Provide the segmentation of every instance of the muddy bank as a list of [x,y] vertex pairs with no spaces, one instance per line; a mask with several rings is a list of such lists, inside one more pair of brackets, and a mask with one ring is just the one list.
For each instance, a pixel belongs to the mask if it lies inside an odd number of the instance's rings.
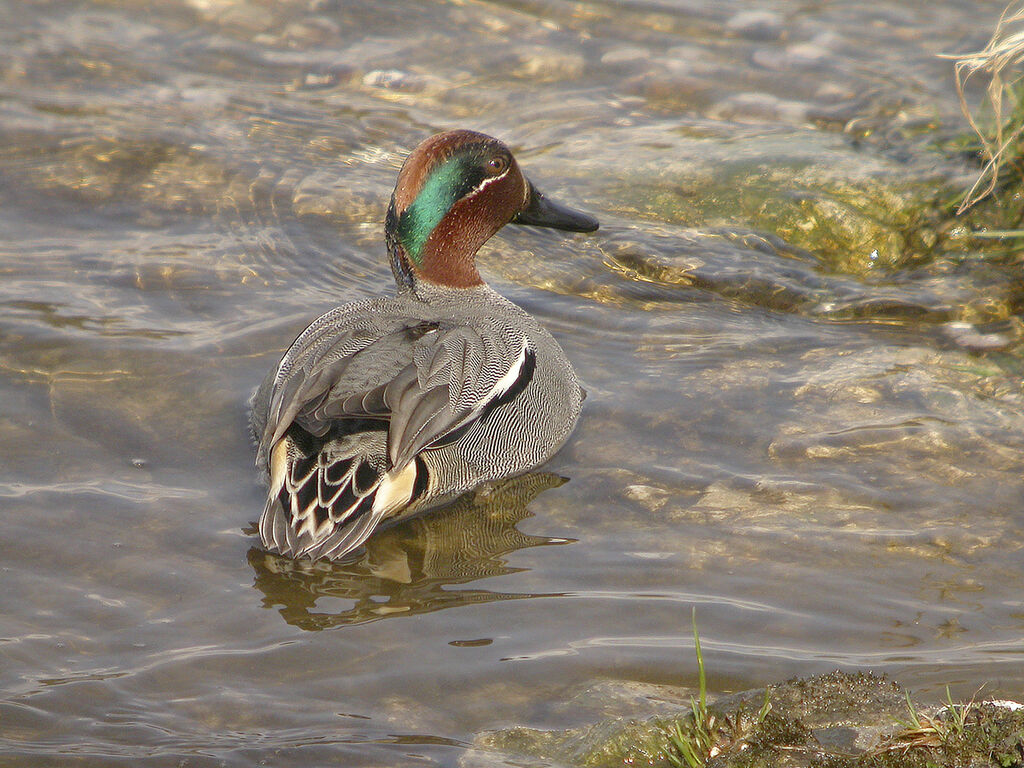
[[[1024,706],[1010,702],[973,701],[942,705],[919,701],[895,681],[868,673],[836,673],[795,679],[761,689],[725,696],[709,704],[705,720],[714,741],[704,764],[709,768],[812,768],[881,768],[885,766],[1024,766]],[[493,765],[498,753],[510,765],[538,767],[687,766],[679,742],[690,739],[695,720],[688,691],[657,686],[619,688],[597,685],[574,699],[573,704],[607,710],[622,706],[647,715],[642,719],[614,718],[572,730],[554,731],[514,728],[484,734],[462,764],[463,768]]]

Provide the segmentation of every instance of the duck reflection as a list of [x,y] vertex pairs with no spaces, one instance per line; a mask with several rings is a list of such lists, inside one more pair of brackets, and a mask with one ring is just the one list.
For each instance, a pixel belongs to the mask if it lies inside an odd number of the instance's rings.
[[451,589],[451,585],[466,584],[486,577],[515,573],[523,569],[508,566],[503,556],[528,547],[568,543],[572,540],[524,534],[514,526],[532,515],[526,507],[540,492],[564,484],[567,479],[551,473],[531,473],[499,482],[466,495],[443,508],[376,533],[366,542],[364,551],[350,561],[314,561],[285,558],[253,547],[247,557],[255,572],[254,586],[264,594],[264,607],[278,607],[285,621],[304,630],[317,630],[378,620],[389,616],[424,613],[475,603],[543,596],[539,594],[495,592],[481,589]]

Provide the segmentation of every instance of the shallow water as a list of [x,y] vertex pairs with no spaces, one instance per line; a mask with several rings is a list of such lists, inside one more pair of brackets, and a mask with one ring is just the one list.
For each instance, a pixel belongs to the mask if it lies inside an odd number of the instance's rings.
[[[0,748],[6,765],[457,765],[478,733],[512,725],[564,728],[600,714],[601,700],[578,695],[607,683],[694,684],[690,612],[695,605],[712,689],[726,692],[838,667],[890,673],[919,693],[1023,695],[1024,416],[1015,320],[1021,289],[1005,257],[965,238],[929,253],[906,230],[905,188],[960,184],[973,169],[933,149],[928,135],[964,131],[945,53],[982,48],[1002,2],[859,3],[523,2],[254,3],[196,0],[190,3],[0,3],[0,473],[0,699]],[[262,505],[246,428],[246,398],[299,329],[331,305],[378,293],[390,284],[380,223],[403,154],[429,133],[464,125],[504,138],[540,189],[598,215],[603,228],[593,237],[507,228],[480,255],[481,270],[495,287],[534,313],[559,338],[590,392],[571,443],[540,473],[376,536],[359,562],[297,565],[258,551],[251,527]],[[996,351],[971,349],[958,322],[996,333]],[[862,202],[878,186],[881,212]]]

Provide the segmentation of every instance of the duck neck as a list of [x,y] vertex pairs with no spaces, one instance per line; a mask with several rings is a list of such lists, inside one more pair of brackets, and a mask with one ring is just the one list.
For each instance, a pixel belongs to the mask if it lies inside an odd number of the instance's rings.
[[394,208],[394,200],[388,208],[385,226],[385,238],[390,266],[400,293],[413,290],[415,283],[415,276],[413,266],[404,248],[400,242],[397,233],[397,218]]
[[476,252],[496,230],[470,215],[465,206],[455,203],[425,235],[416,227],[423,226],[414,216],[414,211],[408,210],[398,217],[393,202],[388,211],[385,228],[389,259],[394,276],[400,291],[415,290],[418,283],[424,281],[453,288],[470,288],[485,284],[475,265]]

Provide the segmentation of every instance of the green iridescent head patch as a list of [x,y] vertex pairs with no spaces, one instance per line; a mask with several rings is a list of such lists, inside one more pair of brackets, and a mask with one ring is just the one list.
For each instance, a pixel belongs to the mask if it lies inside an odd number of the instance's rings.
[[482,180],[483,174],[471,157],[461,154],[449,158],[433,169],[427,177],[415,199],[400,215],[397,226],[398,239],[409,258],[417,265],[422,264],[424,246],[433,231],[448,213],[454,204]]

